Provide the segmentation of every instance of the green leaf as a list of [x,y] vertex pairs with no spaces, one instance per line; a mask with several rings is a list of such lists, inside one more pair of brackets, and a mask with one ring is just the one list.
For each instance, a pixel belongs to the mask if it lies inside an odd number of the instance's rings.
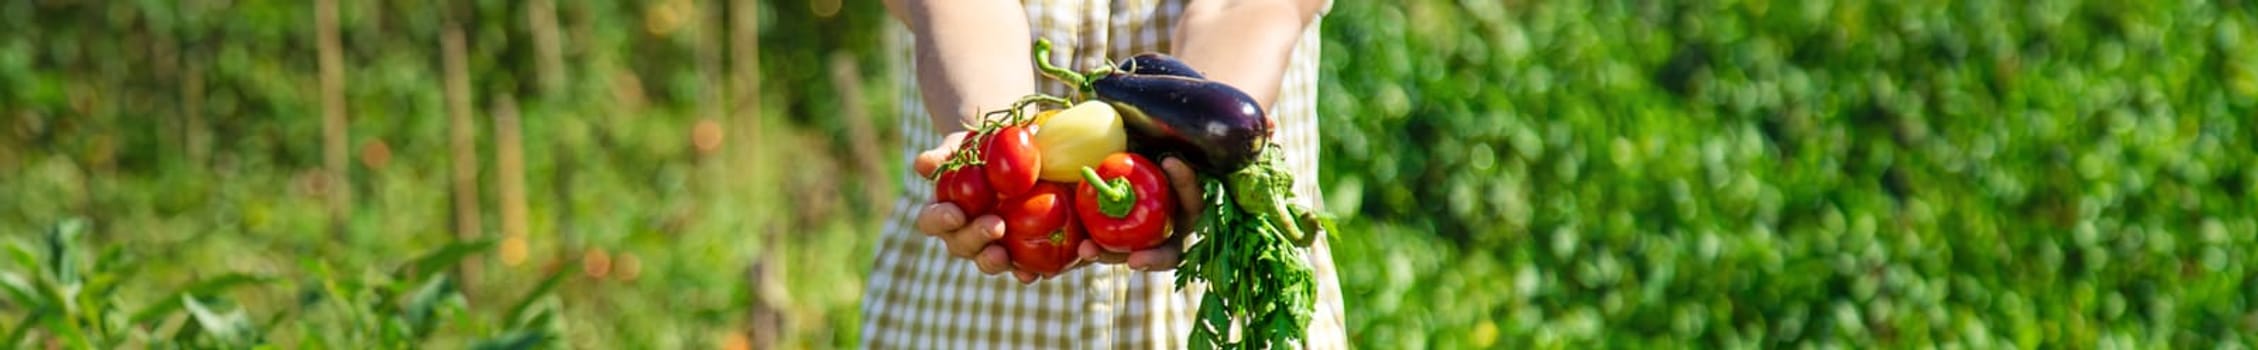
[[45,329],[54,333],[66,343],[78,348],[94,348],[93,341],[87,338],[83,329],[75,320],[74,316],[68,309],[55,317],[45,317],[43,324]]
[[122,246],[114,245],[103,249],[102,253],[93,261],[93,268],[96,273],[94,280],[103,280],[88,283],[95,290],[97,295],[110,295],[112,290],[122,281],[129,280],[138,269],[133,268],[132,258]]
[[[1195,344],[1223,343],[1226,347],[1265,348],[1303,338],[1313,304],[1313,269],[1297,253],[1300,249],[1290,237],[1309,237],[1282,232],[1302,223],[1288,203],[1291,176],[1275,169],[1277,156],[1271,155],[1272,164],[1260,164],[1234,174],[1229,184],[1210,179],[1205,182],[1209,207],[1204,210],[1197,233],[1203,235],[1187,249],[1179,273],[1207,283],[1209,288],[1198,312],[1204,321],[1186,336]],[[1240,340],[1233,344],[1227,336],[1235,336]]]
[[17,324],[8,333],[6,345],[12,348],[20,348],[25,338],[34,325],[43,323],[43,319],[49,316],[49,309],[43,308],[39,308],[31,311],[21,322]]
[[49,273],[61,284],[74,285],[79,281],[79,273],[76,260],[71,258],[75,249],[74,243],[81,234],[83,223],[76,219],[69,219],[54,225],[47,236],[47,253]]
[[453,280],[444,275],[434,276],[420,287],[413,293],[405,304],[401,315],[408,323],[411,337],[418,339],[428,336],[430,332],[437,324],[436,315],[439,314],[439,309],[449,296],[456,295]]
[[8,254],[15,264],[19,266],[30,267],[36,267],[41,266],[35,252],[34,252],[22,242],[14,242],[8,245]]
[[278,329],[282,322],[295,314],[287,312],[277,312],[270,316],[268,320],[259,324],[257,329],[272,331]]
[[455,242],[419,258],[395,273],[396,278],[408,281],[423,280],[433,275],[445,271],[447,267],[455,266],[470,255],[488,250],[494,245],[494,240],[483,240]]
[[203,333],[226,344],[238,346],[246,345],[250,342],[251,322],[245,313],[240,309],[233,309],[226,312],[219,312],[199,301],[194,296],[184,295],[180,297],[182,306],[189,312],[194,322]]
[[[263,284],[273,280],[269,277],[240,273],[232,273],[202,280],[190,286],[170,294],[173,298],[190,297],[198,295],[216,295],[235,287],[254,284]],[[147,306],[131,315],[129,319],[133,324],[144,324],[161,319],[180,309],[185,303],[158,303]]]
[[350,339],[365,339],[372,334],[381,333],[380,326],[361,301],[366,299],[352,292],[361,287],[357,284],[348,285],[337,281],[331,267],[325,262],[310,260],[306,262],[307,270],[312,272],[320,283],[322,292],[326,295],[332,310],[340,314],[350,322],[350,327],[345,327],[346,333],[342,335]]
[[536,301],[547,295],[555,288],[568,276],[571,269],[559,269],[553,271],[530,291],[511,306],[506,314],[514,322],[526,320],[526,314]]
[[59,283],[51,278],[32,279],[34,290],[40,294],[40,298],[49,302],[46,306],[58,308],[66,318],[75,318],[80,307],[76,302],[79,291],[79,286],[75,284],[67,284]]
[[39,293],[32,281],[27,280],[23,275],[12,272],[0,272],[0,287],[10,299],[11,303],[31,308],[40,308],[52,304],[52,300],[44,298],[45,294]]
[[520,320],[511,328],[516,329],[545,329],[552,326],[557,313],[554,308],[542,308],[528,318]]
[[471,345],[470,349],[491,350],[501,350],[534,349],[544,344],[554,337],[549,332],[530,330],[518,330],[504,333],[495,337],[481,340]]

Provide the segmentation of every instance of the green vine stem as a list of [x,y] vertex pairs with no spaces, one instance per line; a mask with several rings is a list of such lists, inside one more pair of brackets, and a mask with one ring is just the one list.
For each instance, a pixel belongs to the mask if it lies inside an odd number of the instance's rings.
[[1048,58],[1053,45],[1048,39],[1039,39],[1035,42],[1034,53],[1034,59],[1040,71],[1047,76],[1065,83],[1073,87],[1078,91],[1088,90],[1089,81],[1085,76],[1072,70],[1054,65]]
[[1072,102],[1064,98],[1042,94],[1034,94],[1025,97],[1014,103],[1010,109],[1012,117],[1011,121],[1015,124],[1025,124],[1031,122],[1033,115],[1024,113],[1026,107],[1042,103],[1051,103],[1056,105],[1063,109],[1072,107]]
[[[935,168],[928,178],[938,180],[941,175],[948,172],[975,165],[981,165],[985,163],[979,153],[980,145],[985,132],[978,129],[971,129],[966,134],[965,139],[960,142],[959,148],[950,152],[950,156],[941,164]],[[993,124],[992,120],[986,123]]]
[[1071,107],[1070,101],[1064,98],[1042,94],[1031,94],[1014,102],[1009,108],[985,112],[979,120],[965,122],[963,126],[967,133],[959,149],[951,151],[949,158],[928,177],[936,178],[943,173],[968,166],[985,164],[979,154],[980,144],[987,141],[987,134],[1007,126],[1029,124],[1032,120],[1033,114],[1025,112],[1026,107],[1044,103],[1056,104],[1064,108]]
[[1073,87],[1078,100],[1093,93],[1093,84],[1097,79],[1116,73],[1111,64],[1095,68],[1087,72],[1078,73],[1070,69],[1053,65],[1048,58],[1053,44],[1047,39],[1039,39],[1035,42],[1034,51],[1034,59],[1040,71],[1045,75]]

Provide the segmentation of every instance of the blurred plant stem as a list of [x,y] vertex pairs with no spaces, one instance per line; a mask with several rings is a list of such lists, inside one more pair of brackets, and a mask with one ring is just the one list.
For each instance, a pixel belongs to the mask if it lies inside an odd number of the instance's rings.
[[[478,167],[476,145],[476,125],[472,115],[472,94],[468,71],[467,50],[462,25],[455,15],[454,6],[439,6],[439,10],[446,13],[440,40],[444,78],[445,104],[451,123],[449,127],[452,153],[453,212],[457,239],[461,241],[479,240],[481,226],[478,195]],[[478,263],[457,265],[457,281],[465,281],[461,287],[465,295],[476,296],[475,290],[469,282],[479,281]],[[478,261],[474,256],[467,261]]]
[[317,46],[320,74],[319,79],[323,117],[323,156],[325,177],[323,193],[329,216],[329,229],[333,240],[343,241],[347,236],[347,224],[350,218],[352,186],[350,185],[349,138],[344,92],[345,82],[342,51],[339,35],[336,0],[317,0],[315,8]]
[[494,99],[494,109],[495,155],[497,166],[496,182],[500,203],[499,217],[503,240],[498,251],[503,263],[508,266],[516,266],[526,259],[529,242],[527,220],[528,212],[524,179],[524,163],[519,109],[514,96],[503,94]]

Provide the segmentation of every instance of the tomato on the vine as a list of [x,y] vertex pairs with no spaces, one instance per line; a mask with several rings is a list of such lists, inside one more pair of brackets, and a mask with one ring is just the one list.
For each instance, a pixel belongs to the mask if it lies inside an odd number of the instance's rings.
[[1125,252],[1152,248],[1161,245],[1172,235],[1170,221],[1177,208],[1177,201],[1159,165],[1140,155],[1123,152],[1106,156],[1095,169],[1082,168],[1085,180],[1078,188],[1075,204],[1080,222],[1085,226],[1092,241],[1107,251]]
[[963,213],[966,220],[989,213],[996,205],[997,197],[984,175],[982,165],[972,165],[944,171],[936,180],[935,200],[953,204]]
[[1079,261],[1078,247],[1086,236],[1080,226],[1075,222],[1070,185],[1056,182],[1039,182],[1023,195],[1006,199],[995,211],[1003,219],[1006,230],[1002,241],[1017,269],[1045,276],[1056,275]]
[[990,185],[1003,197],[1012,197],[1025,193],[1036,184],[1041,166],[1041,153],[1034,144],[1033,135],[1026,126],[1015,126],[1002,127],[985,133],[986,137],[981,145],[981,157],[984,161],[985,175]]

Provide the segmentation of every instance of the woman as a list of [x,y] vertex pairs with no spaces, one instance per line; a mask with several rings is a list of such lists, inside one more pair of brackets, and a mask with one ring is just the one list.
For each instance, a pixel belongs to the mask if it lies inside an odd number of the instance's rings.
[[[1080,71],[1143,52],[1169,52],[1214,80],[1238,87],[1266,105],[1278,128],[1275,136],[1300,181],[1295,191],[1304,204],[1316,208],[1316,131],[1314,112],[1319,20],[1331,3],[1325,0],[1022,0],[887,0],[889,11],[914,34],[913,52],[917,94],[905,94],[903,130],[915,177],[905,179],[906,196],[895,205],[895,218],[887,224],[864,299],[862,336],[868,348],[1182,348],[1200,288],[1176,289],[1172,271],[1182,250],[1180,243],[1127,254],[1104,254],[1088,243],[1081,250],[1090,263],[1037,282],[1037,276],[1013,269],[1002,247],[990,243],[1002,235],[1002,221],[990,215],[968,218],[951,204],[932,202],[932,182],[924,178],[964,137],[961,125],[1033,92],[1065,96],[1067,86],[1040,77],[1029,58],[1034,38],[1053,41],[1052,63]],[[1327,248],[1322,238],[1307,252],[1318,278],[1318,306],[1305,343],[1308,348],[1346,348],[1338,284]],[[1162,163],[1187,206],[1198,206],[1199,191],[1183,162],[1169,158]],[[1190,222],[1198,210],[1187,210],[1178,222]]]

